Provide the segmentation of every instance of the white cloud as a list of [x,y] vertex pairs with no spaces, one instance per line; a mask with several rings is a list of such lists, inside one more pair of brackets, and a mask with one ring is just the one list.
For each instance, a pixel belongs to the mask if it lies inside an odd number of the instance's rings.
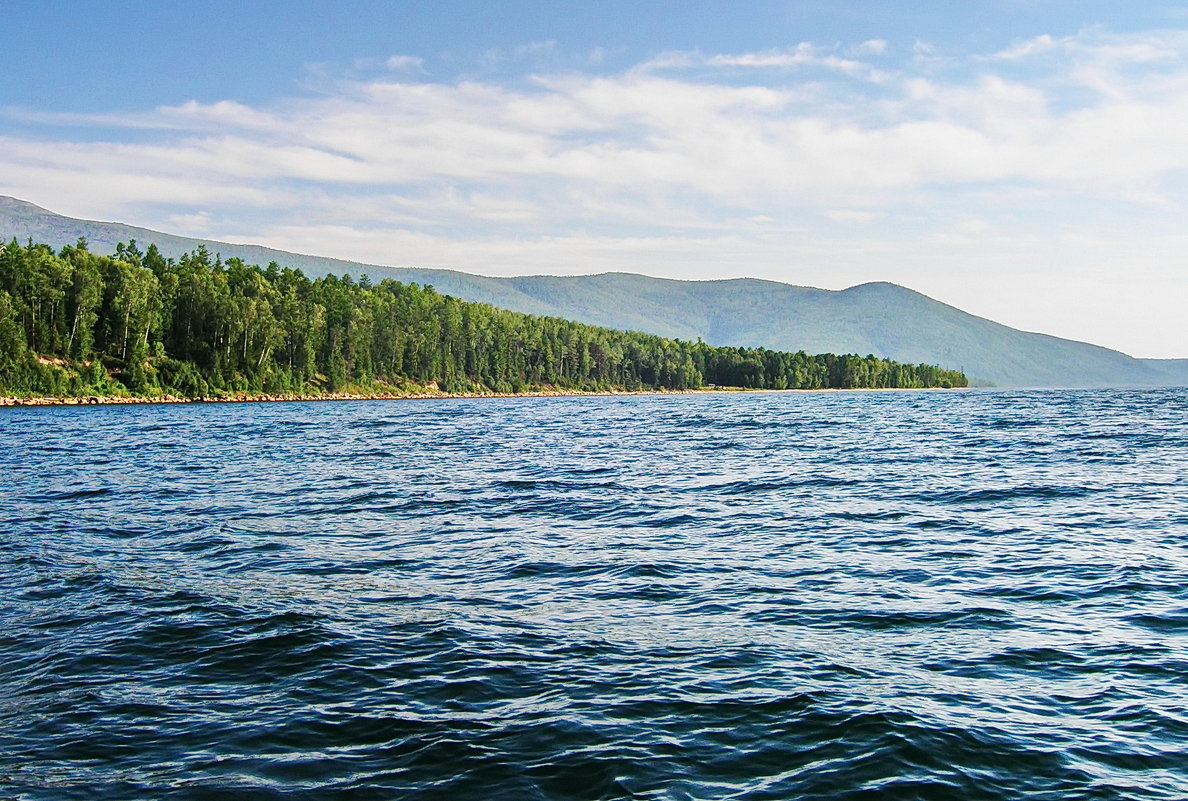
[[1007,48],[992,55],[991,58],[1001,60],[1015,60],[1027,58],[1040,54],[1049,53],[1060,48],[1060,44],[1050,34],[1044,34],[1028,40],[1019,41]]
[[220,131],[231,130],[247,130],[265,131],[277,129],[280,119],[272,112],[252,108],[241,103],[230,101],[220,101],[210,104],[203,104],[191,100],[179,105],[158,107],[151,118],[160,123],[160,127],[191,131],[208,130]]
[[[1188,166],[1188,68],[1176,76],[1110,77],[1124,88],[1064,108],[1043,83],[984,72],[972,82],[904,74],[872,101],[862,81],[835,86],[822,102],[806,83],[726,83],[681,72],[694,67],[767,67],[813,65],[856,77],[866,66],[804,43],[788,50],[706,57],[668,54],[650,62],[670,65],[664,77],[647,68],[611,75],[538,75],[527,88],[471,81],[450,84],[374,78],[349,82],[334,94],[257,107],[229,101],[206,104],[191,101],[132,116],[123,126],[160,132],[132,145],[97,131],[89,141],[14,139],[0,162],[18,170],[37,162],[43,170],[123,170],[221,185],[308,182],[348,192],[351,185],[412,188],[463,181],[513,207],[544,186],[578,184],[596,193],[666,196],[682,192],[693,203],[749,205],[751,201],[833,205],[891,191],[926,191],[942,185],[957,192],[970,183],[1034,184],[1056,191],[1151,194],[1162,178]],[[1041,49],[1097,47],[1041,37],[1013,48],[1014,57]],[[73,125],[117,126],[119,118],[73,118]],[[1084,67],[1078,60],[1057,71],[1068,80]],[[420,66],[413,56],[393,56],[395,66]],[[525,45],[524,52],[548,52],[553,44]],[[1128,40],[1123,48],[1138,53],[1143,43]]]
[[[881,83],[888,79],[888,74],[861,61],[836,55],[837,48],[823,48],[810,42],[802,42],[794,47],[744,53],[705,55],[695,51],[675,51],[663,53],[638,66],[636,71],[670,71],[687,70],[694,67],[705,67],[717,69],[780,70],[819,68],[875,83]],[[851,51],[856,55],[866,55],[880,52],[880,41],[870,40]]]
[[[1038,37],[947,70],[953,59],[922,43],[892,66],[886,41],[873,39],[847,49],[803,43],[787,49],[735,54],[664,53],[620,73],[548,68],[513,80],[430,81],[416,56],[396,55],[351,77],[323,65],[318,93],[265,104],[183,102],[131,114],[59,115],[44,111],[0,109],[18,129],[0,137],[0,190],[75,215],[142,222],[146,216],[184,231],[370,261],[512,271],[625,269],[701,276],[749,273],[828,286],[879,278],[958,289],[911,265],[979,264],[996,255],[1003,265],[1027,265],[1039,242],[1061,240],[1068,254],[1109,267],[1152,240],[1177,230],[1188,191],[1188,35],[1172,31],[1120,37],[1093,30],[1071,37]],[[555,45],[546,41],[492,58],[556,59]],[[1086,244],[1112,215],[1119,219],[1109,241],[1130,243],[1128,249]],[[1183,264],[1188,242],[1160,251],[1169,264]],[[786,274],[792,260],[816,266],[813,279]],[[235,219],[251,219],[255,228],[226,228]],[[879,71],[861,59],[879,55]]]
[[826,217],[834,222],[851,223],[866,223],[870,222],[878,217],[874,212],[851,209],[829,209],[824,212]]
[[170,232],[190,236],[201,236],[211,231],[212,217],[208,211],[199,211],[191,214],[172,214],[167,217],[167,221],[170,226]]
[[955,229],[960,233],[972,236],[982,236],[992,231],[994,226],[986,220],[975,218],[968,218],[960,221],[955,225]]
[[1088,29],[1078,34],[1056,38],[1047,34],[1016,42],[1009,47],[989,56],[988,60],[1021,61],[1046,56],[1071,56],[1113,66],[1153,64],[1159,62],[1178,62],[1182,60],[1186,35],[1185,31],[1165,31],[1136,34],[1116,35],[1097,29]]
[[408,55],[393,55],[387,59],[385,63],[386,67],[391,70],[400,71],[410,70],[415,71],[424,71],[424,62],[422,58]]

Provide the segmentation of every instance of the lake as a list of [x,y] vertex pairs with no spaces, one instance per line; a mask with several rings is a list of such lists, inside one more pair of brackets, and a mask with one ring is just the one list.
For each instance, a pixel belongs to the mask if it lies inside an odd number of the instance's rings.
[[0,409],[0,796],[24,799],[142,798],[475,799],[1181,799],[1188,797],[1188,389],[1140,390],[775,393]]

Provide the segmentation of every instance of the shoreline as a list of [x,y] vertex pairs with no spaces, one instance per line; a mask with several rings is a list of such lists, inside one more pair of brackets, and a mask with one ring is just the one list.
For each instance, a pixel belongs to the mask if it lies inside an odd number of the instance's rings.
[[543,389],[520,392],[446,392],[427,389],[419,392],[296,394],[244,394],[191,398],[168,395],[153,397],[121,396],[80,396],[0,397],[0,407],[96,406],[164,404],[193,404],[354,401],[367,400],[409,400],[548,397],[604,397],[656,395],[786,393],[944,391],[964,388],[858,387],[853,388],[775,389],[714,387],[690,389],[600,390]]
[[599,391],[556,389],[542,389],[516,393],[498,392],[447,392],[430,390],[406,392],[300,394],[242,394],[191,398],[169,395],[154,397],[124,396],[80,396],[0,397],[0,407],[136,405],[157,404],[199,404],[287,402],[348,401],[373,400],[417,400],[440,399],[544,397],[621,396],[672,394],[689,394],[707,390],[670,390],[660,389],[638,390],[603,390]]

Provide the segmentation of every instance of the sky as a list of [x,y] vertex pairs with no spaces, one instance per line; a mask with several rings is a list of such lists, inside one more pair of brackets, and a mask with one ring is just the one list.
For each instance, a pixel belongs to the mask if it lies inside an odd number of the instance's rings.
[[892,281],[1006,325],[1100,344],[1142,357],[1188,357],[1188,5],[1154,0],[1134,5],[1090,0],[688,2],[314,2],[129,2],[1,0],[6,31],[0,53],[0,191],[69,216],[126,223],[174,233],[387,265],[441,267],[488,275],[636,273],[697,280],[748,276],[835,290],[870,281]]

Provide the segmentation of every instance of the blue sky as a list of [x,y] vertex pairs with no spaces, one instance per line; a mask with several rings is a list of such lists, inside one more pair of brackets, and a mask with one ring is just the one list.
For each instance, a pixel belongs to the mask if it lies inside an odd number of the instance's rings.
[[1005,324],[1108,345],[1139,356],[1188,356],[1188,231],[1188,9],[1176,3],[996,2],[513,3],[427,2],[152,3],[7,1],[0,61],[0,193],[18,196],[61,213],[383,264],[449,267],[494,275],[626,271],[689,279],[749,276],[831,288],[888,279]]

